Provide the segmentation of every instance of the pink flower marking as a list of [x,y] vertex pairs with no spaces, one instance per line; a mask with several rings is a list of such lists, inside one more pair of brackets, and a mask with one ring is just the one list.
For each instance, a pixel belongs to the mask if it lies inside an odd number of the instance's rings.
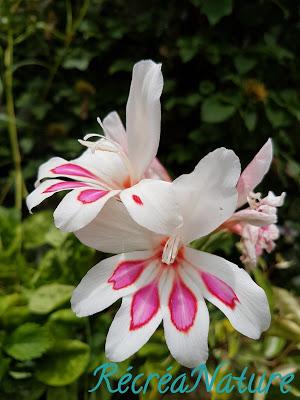
[[192,291],[187,287],[181,279],[177,279],[174,284],[171,293],[169,300],[169,307],[172,321],[174,325],[179,331],[187,333],[193,325],[195,320],[198,306],[196,297]]
[[105,190],[92,189],[88,189],[83,191],[78,195],[78,200],[84,204],[88,204],[94,202],[98,200],[110,192]]
[[153,282],[140,289],[134,294],[131,305],[131,316],[130,329],[131,331],[140,328],[146,324],[155,316],[158,311],[160,303],[159,300],[159,296],[157,284],[156,282]]
[[148,263],[144,260],[130,260],[126,261],[122,261],[117,267],[110,278],[109,278],[108,282],[113,284],[113,289],[117,290],[128,286],[135,282],[141,274]]
[[97,176],[96,176],[88,170],[82,167],[75,164],[69,163],[68,163],[56,167],[52,169],[51,170],[52,173],[59,175],[79,176],[93,179],[97,179]]
[[234,309],[236,305],[236,302],[239,302],[239,300],[232,288],[222,280],[213,275],[206,272],[201,272],[200,275],[208,290],[212,295],[216,297],[227,306],[228,306],[232,309]]
[[43,193],[55,192],[61,190],[73,189],[75,188],[87,186],[88,185],[82,182],[70,181],[64,181],[66,182],[62,182],[54,184],[50,186],[43,191]]
[[139,205],[143,205],[143,201],[141,199],[138,195],[133,194],[132,197],[132,198],[135,202],[135,203]]

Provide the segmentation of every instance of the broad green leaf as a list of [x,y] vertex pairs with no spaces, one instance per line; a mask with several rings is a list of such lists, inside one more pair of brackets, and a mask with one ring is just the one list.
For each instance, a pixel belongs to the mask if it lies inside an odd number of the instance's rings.
[[3,345],[5,352],[14,358],[22,361],[34,359],[39,357],[49,349],[51,345],[51,339],[47,330],[39,325],[35,323],[26,323],[15,330],[12,334],[8,336]]
[[208,98],[202,103],[201,113],[202,121],[210,123],[219,123],[224,121],[230,118],[235,113],[236,109],[234,105],[226,103],[217,96],[213,96]]
[[234,59],[234,63],[235,67],[240,74],[245,74],[252,70],[256,65],[257,64],[257,60],[254,60],[256,59],[241,55],[237,55]]
[[73,311],[69,308],[65,309],[62,309],[54,312],[50,315],[49,320],[49,321],[62,323],[70,325],[79,324],[79,325],[83,325],[85,324],[85,320],[81,318],[78,318]]
[[57,283],[50,283],[52,284],[47,284],[40,287],[31,295],[29,302],[29,308],[32,313],[39,314],[46,314],[59,307],[66,303],[70,298],[74,287],[70,285],[66,285]]
[[30,313],[28,307],[24,305],[25,306],[15,306],[10,308],[4,313],[2,317],[2,321],[4,326],[15,326],[23,324],[23,323],[29,319],[30,315]]
[[281,109],[277,108],[274,107],[269,104],[267,104],[265,108],[265,112],[267,117],[273,128],[278,128],[287,126],[289,121],[289,117],[287,113]]
[[13,293],[5,296],[0,296],[0,317],[11,307],[24,303],[24,297],[21,295],[17,293]]
[[24,241],[24,245],[26,249],[34,249],[41,246],[45,244],[45,239],[46,235],[51,227],[52,227],[53,221],[51,213],[47,211],[42,212],[38,212],[30,216],[24,221],[23,225]]
[[229,16],[232,12],[232,0],[203,0],[202,3],[201,7],[201,11],[206,15],[209,21],[210,25],[215,25],[225,16]]
[[51,386],[63,386],[71,383],[77,379],[85,370],[89,360],[90,350],[87,344],[77,340],[67,340],[65,341],[61,341],[56,343],[54,348],[41,360],[36,371],[36,376],[39,381]]

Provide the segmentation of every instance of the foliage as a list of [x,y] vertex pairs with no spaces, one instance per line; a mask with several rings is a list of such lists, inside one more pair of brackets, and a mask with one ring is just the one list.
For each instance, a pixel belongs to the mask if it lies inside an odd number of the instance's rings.
[[[116,305],[95,317],[79,319],[70,311],[69,300],[71,292],[85,272],[103,256],[80,244],[73,236],[62,233],[53,226],[51,211],[40,211],[29,217],[21,202],[27,192],[32,190],[38,166],[54,154],[70,160],[82,151],[77,139],[90,132],[101,132],[95,120],[116,108],[123,118],[132,65],[144,57],[163,62],[165,85],[162,100],[162,135],[159,157],[174,176],[192,168],[203,155],[218,146],[225,146],[237,152],[244,166],[270,135],[275,143],[275,157],[270,173],[261,188],[264,193],[271,188],[278,195],[284,188],[288,193],[286,205],[280,212],[282,236],[275,253],[263,259],[254,273],[255,280],[267,291],[274,318],[271,328],[258,343],[234,332],[224,317],[212,307],[209,341],[211,350],[208,367],[212,368],[223,359],[229,360],[231,371],[241,371],[246,364],[257,371],[299,371],[300,334],[299,301],[300,290],[299,257],[300,166],[299,159],[300,84],[298,51],[300,43],[299,5],[291,0],[256,0],[249,2],[226,0],[185,0],[179,4],[171,1],[164,3],[114,0],[48,1],[3,0],[0,5],[0,166],[0,295],[0,399],[96,399],[95,394],[88,395],[88,389],[93,386],[92,370],[106,359],[103,352],[106,332],[116,310]],[[123,369],[132,364],[136,371],[150,372],[164,370],[171,364],[178,373],[181,367],[171,360],[160,329],[147,345],[128,361],[121,364]],[[195,245],[207,250],[225,254],[239,262],[234,240],[225,236],[216,236]],[[277,387],[267,398],[292,399],[299,395],[299,384],[291,389],[294,394],[280,395]],[[153,385],[149,399],[159,398]],[[108,392],[96,393],[99,398],[109,398]]]

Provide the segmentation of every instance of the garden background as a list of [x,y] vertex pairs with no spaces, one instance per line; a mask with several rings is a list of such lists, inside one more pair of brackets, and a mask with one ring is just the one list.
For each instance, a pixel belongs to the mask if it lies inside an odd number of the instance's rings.
[[[0,11],[0,320],[0,398],[4,400],[45,400],[110,399],[109,393],[103,388],[90,395],[87,390],[96,384],[91,371],[105,360],[104,345],[107,330],[119,303],[91,318],[78,319],[70,309],[70,294],[87,270],[101,259],[102,255],[80,244],[72,234],[65,234],[54,228],[51,210],[56,201],[50,200],[30,217],[24,202],[25,195],[32,190],[38,166],[54,154],[72,160],[83,150],[76,140],[91,132],[102,133],[95,117],[103,117],[112,110],[117,110],[123,119],[133,64],[144,57],[162,62],[165,84],[162,99],[162,131],[159,157],[174,177],[193,168],[200,158],[217,147],[224,146],[234,149],[245,166],[269,137],[273,138],[275,157],[270,171],[260,188],[262,192],[288,193],[285,205],[279,211],[282,235],[275,252],[263,259],[254,273],[255,280],[267,291],[273,315],[272,328],[258,341],[252,341],[234,331],[222,313],[211,306],[210,351],[208,366],[211,370],[222,360],[229,360],[228,370],[237,374],[247,365],[250,372],[296,372],[290,394],[281,394],[275,385],[269,395],[246,395],[245,399],[294,399],[300,396],[300,272],[299,265],[300,159],[300,5],[294,0],[185,0],[181,1],[105,0],[60,1],[42,0],[0,0]],[[121,364],[123,371],[130,365],[145,373],[164,371],[172,363],[174,374],[184,370],[169,356],[161,328],[133,358]],[[207,249],[226,256],[239,264],[239,253],[236,247],[237,238],[225,234],[206,245]],[[207,395],[202,387],[198,393],[183,396],[187,399],[228,399],[232,396]],[[154,386],[145,398],[161,399]],[[112,398],[135,398],[132,393]],[[163,397],[177,399],[176,394]]]

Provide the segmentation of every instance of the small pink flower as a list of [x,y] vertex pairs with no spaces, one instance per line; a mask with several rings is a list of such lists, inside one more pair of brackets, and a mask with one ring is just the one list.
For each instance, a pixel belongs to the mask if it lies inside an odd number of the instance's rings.
[[282,193],[279,197],[270,191],[266,197],[262,198],[260,193],[254,193],[253,191],[263,178],[269,169],[272,160],[273,152],[271,139],[270,138],[242,173],[237,184],[238,196],[238,202],[237,207],[239,208],[248,203],[248,207],[237,211],[221,226],[241,236],[241,241],[240,246],[242,253],[241,259],[244,264],[250,267],[256,266],[257,261],[257,257],[262,255],[264,250],[270,253],[275,247],[275,241],[279,236],[279,231],[276,225],[277,219],[277,208],[283,205],[286,193]]

